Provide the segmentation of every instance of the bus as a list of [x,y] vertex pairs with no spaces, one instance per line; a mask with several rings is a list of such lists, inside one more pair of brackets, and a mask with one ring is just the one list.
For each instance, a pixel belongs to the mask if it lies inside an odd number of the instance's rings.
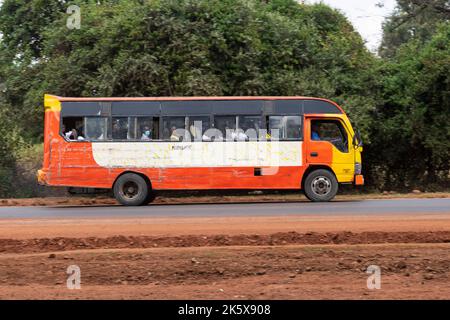
[[265,97],[160,97],[138,98],[96,98],[62,97],[46,94],[44,98],[45,115],[44,136],[44,156],[42,169],[37,172],[38,183],[43,185],[78,188],[110,189],[119,203],[128,206],[146,205],[153,200],[158,190],[282,190],[293,189],[302,190],[308,199],[315,202],[332,200],[338,192],[339,184],[364,185],[361,160],[362,142],[359,133],[355,131],[343,109],[331,100],[309,97]]

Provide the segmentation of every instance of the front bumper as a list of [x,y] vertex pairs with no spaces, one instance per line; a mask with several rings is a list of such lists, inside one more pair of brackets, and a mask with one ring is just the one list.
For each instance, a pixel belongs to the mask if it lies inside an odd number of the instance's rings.
[[364,185],[364,179],[363,175],[355,175],[354,183],[357,187],[358,186]]

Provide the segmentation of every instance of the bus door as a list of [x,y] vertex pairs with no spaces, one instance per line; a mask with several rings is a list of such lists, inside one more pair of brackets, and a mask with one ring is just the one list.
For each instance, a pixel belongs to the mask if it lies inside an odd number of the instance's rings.
[[325,165],[331,167],[336,175],[339,182],[349,182],[353,181],[354,169],[354,150],[351,146],[351,137],[346,128],[344,122],[339,119],[334,118],[312,118],[306,118],[306,135],[305,139],[306,145],[306,162],[309,164]]

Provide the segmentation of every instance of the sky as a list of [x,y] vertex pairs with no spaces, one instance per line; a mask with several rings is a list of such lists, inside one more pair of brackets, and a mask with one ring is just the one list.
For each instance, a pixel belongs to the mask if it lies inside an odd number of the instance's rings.
[[[366,45],[373,53],[377,50],[382,38],[382,23],[387,15],[393,12],[396,4],[396,0],[305,0],[306,3],[317,3],[322,2],[340,10],[341,12],[345,14],[352,23],[357,31],[359,32],[366,41]],[[381,9],[375,5],[379,3],[384,5]]]

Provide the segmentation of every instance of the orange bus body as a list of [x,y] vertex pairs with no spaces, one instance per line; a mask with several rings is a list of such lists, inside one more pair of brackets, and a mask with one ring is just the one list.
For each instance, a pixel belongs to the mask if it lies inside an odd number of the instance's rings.
[[[353,145],[352,138],[354,132],[348,119],[341,107],[333,102],[324,99],[304,97],[220,97],[146,98],[71,98],[46,95],[45,103],[44,160],[42,169],[38,171],[37,177],[40,184],[51,186],[58,186],[92,188],[112,188],[117,178],[125,172],[131,172],[138,173],[148,178],[153,190],[194,190],[217,189],[301,189],[304,174],[312,168],[326,168],[333,172],[339,183],[346,183],[363,184],[363,179],[359,172],[355,172],[355,163],[361,163],[360,149]],[[311,113],[304,115],[303,130],[303,140],[297,144],[301,154],[301,160],[298,165],[280,166],[274,174],[265,175],[264,171],[272,168],[257,168],[262,170],[263,174],[255,175],[255,167],[248,166],[210,167],[166,167],[162,165],[153,167],[103,166],[96,161],[94,144],[103,142],[82,141],[72,142],[67,141],[61,133],[61,107],[64,102],[105,102],[160,101],[191,101],[218,100],[222,101],[251,100],[257,99],[261,101],[284,100],[300,100],[304,99],[322,101],[332,104],[342,112],[337,114]],[[349,135],[349,155],[342,156],[332,144],[326,141],[312,141],[310,135],[310,119],[338,119],[342,123]],[[314,152],[320,155],[316,158],[309,157]],[[138,142],[151,144],[158,142]]]

